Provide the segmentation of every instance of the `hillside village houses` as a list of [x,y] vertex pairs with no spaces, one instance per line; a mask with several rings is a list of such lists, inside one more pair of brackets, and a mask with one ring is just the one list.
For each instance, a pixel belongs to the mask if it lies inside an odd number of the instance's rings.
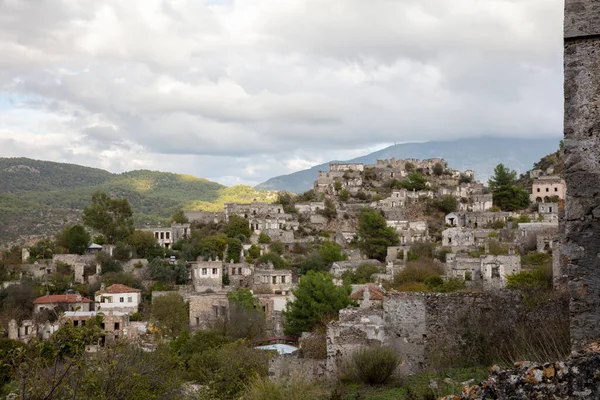
[[[455,298],[440,296],[434,300],[426,294],[407,294],[384,289],[384,284],[406,269],[416,247],[431,244],[436,252],[445,255],[434,261],[442,272],[442,280],[464,279],[468,293],[455,294],[462,302],[458,309],[469,302],[474,293],[495,293],[504,290],[509,276],[522,271],[521,249],[525,247],[548,254],[557,251],[559,203],[553,203],[552,195],[564,200],[564,182],[539,173],[532,186],[532,199],[539,202],[533,211],[501,212],[493,210],[493,196],[481,183],[474,181],[474,171],[461,172],[447,168],[444,160],[381,160],[374,164],[331,164],[328,172],[319,172],[312,201],[294,203],[295,212],[285,212],[282,205],[254,201],[247,204],[227,203],[222,212],[185,212],[191,223],[174,224],[166,228],[146,228],[165,249],[170,249],[177,241],[191,237],[193,229],[200,224],[225,224],[234,214],[246,220],[251,234],[236,260],[225,257],[199,257],[185,263],[190,282],[171,286],[171,291],[180,294],[187,304],[190,330],[212,329],[226,319],[231,311],[228,293],[239,288],[251,290],[266,316],[266,338],[284,338],[283,312],[294,297],[294,291],[302,277],[291,269],[276,269],[272,262],[262,262],[250,257],[251,246],[257,247],[261,255],[269,255],[271,244],[258,241],[263,232],[274,242],[281,242],[286,250],[283,257],[291,258],[291,251],[330,240],[340,245],[348,260],[332,262],[328,267],[337,284],[341,286],[343,273],[356,271],[361,265],[372,264],[378,269],[368,284],[354,285],[351,295],[360,307],[340,311],[340,319],[327,325],[327,360],[322,360],[328,373],[333,373],[337,360],[353,348],[364,344],[358,337],[364,337],[374,343],[383,343],[391,337],[402,338],[402,342],[416,345],[398,347],[407,354],[406,368],[416,371],[426,357],[427,346],[423,339],[427,331],[411,336],[407,334],[418,323],[426,326],[424,314],[414,314],[416,308],[433,312],[435,305],[429,307],[430,302]],[[79,326],[98,315],[104,316],[105,341],[139,338],[143,329],[130,320],[130,316],[140,310],[142,291],[119,283],[96,291],[93,302],[75,294],[43,296],[36,301],[36,311],[60,306],[64,311],[60,322]],[[366,205],[384,215],[387,227],[393,227],[401,243],[387,248],[385,262],[367,258],[357,247],[358,216]],[[415,213],[413,206],[443,196],[454,196],[458,207],[436,224],[424,213]],[[79,280],[87,283],[99,278],[99,271],[90,267],[91,263],[83,260],[57,257],[56,261],[27,268],[42,268],[43,276],[51,276],[58,261],[77,264]],[[419,171],[430,179],[423,190],[410,190],[389,186],[394,179],[405,179],[411,171]],[[50,335],[51,329],[15,323],[11,327],[13,336],[22,340],[37,335]],[[130,270],[142,277],[147,288],[152,282],[144,272],[149,269],[146,262]],[[364,202],[359,199],[361,192],[377,192],[378,196]],[[344,188],[350,193],[350,201],[339,201],[339,193]],[[336,212],[325,215],[326,201],[334,205]],[[165,295],[170,291],[152,291],[152,300]],[[345,328],[361,334],[344,336]],[[531,222],[512,223],[523,216]],[[504,247],[502,254],[494,251],[494,247]],[[544,196],[538,201],[537,189]]]
[[141,290],[133,288],[120,284],[114,284],[106,288],[101,288],[95,295],[95,301],[97,305],[97,310],[102,312],[109,311],[116,311],[131,314],[138,312],[138,308],[141,301]]

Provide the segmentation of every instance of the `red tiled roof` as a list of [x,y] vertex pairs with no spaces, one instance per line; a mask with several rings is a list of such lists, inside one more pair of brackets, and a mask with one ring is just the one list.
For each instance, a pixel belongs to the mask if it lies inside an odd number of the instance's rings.
[[128,293],[134,293],[141,292],[141,290],[125,286],[126,285],[118,284],[114,284],[103,290],[101,290],[96,293],[105,294],[109,294]]
[[49,295],[43,296],[38,298],[33,301],[34,304],[46,304],[67,303],[89,303],[93,302],[89,299],[85,298],[78,294],[62,294],[60,295]]
[[[383,300],[384,296],[385,296],[385,292],[380,289],[375,285],[370,285],[368,286],[369,290],[369,299],[372,300]],[[364,296],[364,293],[365,287],[363,287],[351,295],[351,299],[356,300],[362,300]]]

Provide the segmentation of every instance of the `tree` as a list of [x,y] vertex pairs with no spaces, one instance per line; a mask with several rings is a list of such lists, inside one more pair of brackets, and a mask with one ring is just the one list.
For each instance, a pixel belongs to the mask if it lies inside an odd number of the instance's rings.
[[291,214],[297,213],[294,200],[293,195],[288,192],[278,192],[278,197],[276,202],[275,203],[281,204],[283,208],[283,212]]
[[359,245],[361,249],[368,257],[384,261],[387,254],[387,247],[399,245],[399,238],[394,228],[388,227],[385,218],[378,212],[372,209],[366,208],[361,211],[359,219],[359,224],[358,235],[360,240]]
[[127,239],[134,231],[134,223],[132,209],[127,199],[113,199],[103,192],[97,192],[92,195],[92,203],[83,210],[83,218],[84,224],[101,233],[105,236],[109,244],[114,244],[119,241]]
[[339,191],[339,196],[338,196],[341,201],[346,201],[349,199],[350,193],[347,189],[343,189]]
[[69,254],[84,254],[87,250],[91,239],[89,234],[82,225],[75,225],[71,227],[66,227],[57,237],[56,244],[63,247],[68,250]]
[[512,186],[516,181],[517,172],[509,169],[502,164],[498,164],[494,170],[494,175],[488,180],[488,184],[489,188],[493,191],[501,187]]
[[524,190],[516,186],[502,186],[495,189],[493,193],[493,204],[504,211],[515,211],[524,209],[528,207],[530,203],[529,194]]
[[151,253],[159,247],[158,243],[153,233],[149,231],[145,231],[135,230],[129,238],[128,242],[136,253],[138,257],[143,258],[147,258],[150,252]]
[[224,327],[224,334],[233,339],[238,339],[243,338],[252,339],[263,336],[265,331],[266,319],[265,314],[260,306],[258,299],[254,297],[251,291],[247,289],[238,289],[234,291],[228,292],[227,296],[229,304],[229,311],[226,324]]
[[407,179],[401,183],[402,187],[408,190],[414,190],[419,191],[423,190],[427,187],[426,183],[427,183],[425,176],[420,173],[415,171],[409,173]]
[[320,272],[309,271],[301,279],[297,287],[293,292],[295,300],[287,304],[284,313],[285,327],[285,333],[289,335],[299,336],[302,332],[310,332],[315,326],[328,320],[337,318],[339,310],[353,303],[349,297],[351,289],[349,286],[336,286],[329,274]]
[[178,293],[172,292],[162,296],[153,299],[152,304],[152,317],[157,321],[162,333],[163,333],[170,337],[176,337],[182,332],[186,330],[189,324],[188,319],[188,313],[186,304],[181,296]]
[[183,210],[179,210],[173,214],[172,219],[173,222],[179,224],[184,224],[189,223],[189,219],[186,216]]
[[448,214],[455,211],[458,207],[458,202],[456,198],[452,195],[443,195],[428,202],[428,206],[430,206],[436,209],[445,214]]
[[331,199],[326,199],[324,203],[324,210],[318,210],[319,213],[323,215],[329,220],[335,219],[337,215],[337,211],[335,205]]
[[271,242],[271,237],[270,239],[269,235],[264,232],[262,232],[259,234],[258,243],[261,244],[267,244]]
[[227,241],[227,253],[226,257],[224,261],[228,262],[232,259],[237,264],[240,260],[240,255],[243,248],[242,243],[239,239],[235,238],[229,238]]
[[433,168],[433,171],[434,175],[439,176],[441,176],[444,172],[444,166],[440,163],[436,163]]
[[251,233],[248,220],[244,218],[234,214],[229,217],[229,221],[225,227],[225,233],[229,238],[234,238],[241,234],[242,235],[247,238],[251,236]]
[[325,265],[330,266],[333,262],[346,260],[348,258],[346,254],[342,254],[342,248],[337,244],[333,242],[328,241],[323,244],[319,250],[319,254],[323,261]]

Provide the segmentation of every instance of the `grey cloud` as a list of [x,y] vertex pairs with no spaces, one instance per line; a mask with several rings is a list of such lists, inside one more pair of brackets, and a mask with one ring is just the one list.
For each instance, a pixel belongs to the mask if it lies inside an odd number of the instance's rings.
[[499,0],[491,3],[473,0],[417,0],[395,1],[331,0],[214,2],[150,0],[144,1],[0,1],[0,91],[29,100],[20,105],[46,122],[35,127],[31,120],[13,125],[14,143],[0,134],[3,155],[22,155],[32,139],[16,137],[24,130],[48,129],[63,151],[51,150],[48,157],[119,170],[154,166],[153,160],[164,155],[168,161],[159,167],[227,181],[257,182],[313,161],[326,160],[379,144],[488,135],[521,136],[559,135],[561,131],[562,95],[561,34],[562,2],[555,0]]

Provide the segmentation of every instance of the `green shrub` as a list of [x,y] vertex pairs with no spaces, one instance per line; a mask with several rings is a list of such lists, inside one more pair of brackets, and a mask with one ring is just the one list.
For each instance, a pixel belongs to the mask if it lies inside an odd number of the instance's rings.
[[373,264],[365,263],[361,263],[354,271],[348,270],[343,273],[341,277],[344,283],[353,284],[363,284],[371,282],[371,276],[381,272],[378,266]]
[[264,377],[255,377],[246,387],[245,393],[242,397],[243,400],[302,400],[306,399],[319,400],[324,400],[329,399],[329,391],[321,384],[313,381],[292,379],[275,382],[268,378]]
[[264,232],[261,232],[258,239],[258,243],[262,244],[266,244],[271,242],[271,238]]
[[357,382],[361,382],[371,385],[376,385],[385,383],[392,377],[400,361],[394,349],[385,347],[366,347],[360,349],[353,354],[347,362],[345,370],[347,379]]
[[240,393],[244,390],[248,381],[255,376],[266,377],[268,370],[268,362],[272,355],[271,352],[253,349],[246,341],[240,340],[233,343],[226,344],[219,348],[212,348],[201,353],[194,354],[189,361],[189,377],[200,384],[208,386],[215,393],[216,398],[225,399],[239,398]]

